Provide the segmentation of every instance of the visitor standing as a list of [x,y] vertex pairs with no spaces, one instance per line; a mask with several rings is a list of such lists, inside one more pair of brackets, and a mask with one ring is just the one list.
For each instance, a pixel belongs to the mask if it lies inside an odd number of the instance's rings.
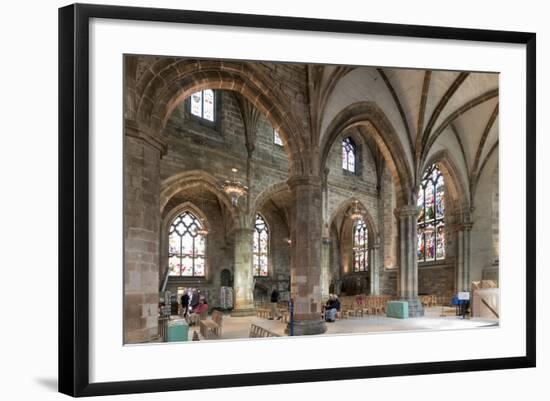
[[181,298],[181,301],[182,313],[184,317],[188,317],[187,316],[189,305],[190,298],[187,290],[186,288]]
[[278,303],[280,298],[280,294],[276,288],[273,288],[273,290],[271,294],[271,316],[268,320],[273,320],[276,316],[278,321],[281,319],[281,315],[278,308]]

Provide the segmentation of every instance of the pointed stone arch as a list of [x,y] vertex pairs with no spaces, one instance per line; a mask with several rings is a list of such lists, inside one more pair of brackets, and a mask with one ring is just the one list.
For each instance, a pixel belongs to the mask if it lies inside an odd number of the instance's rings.
[[140,78],[136,85],[135,111],[136,119],[144,125],[150,127],[151,131],[161,134],[174,108],[194,92],[205,89],[218,89],[238,92],[257,108],[270,122],[282,138],[289,160],[291,173],[300,175],[311,172],[311,162],[307,156],[307,151],[302,125],[291,112],[289,99],[276,88],[259,68],[246,63],[216,60],[194,60],[174,58],[167,58],[153,64]]
[[165,215],[163,219],[163,224],[167,227],[171,225],[174,220],[178,216],[186,211],[188,211],[201,220],[201,224],[208,230],[211,230],[211,225],[206,215],[202,209],[201,209],[191,201],[187,201],[177,206],[168,211],[165,211]]
[[[380,108],[374,102],[360,102],[349,105],[339,112],[329,124],[320,147],[320,172],[325,168],[330,150],[334,143],[341,134],[356,127],[364,128],[356,131],[363,135],[368,136],[378,147],[392,175],[396,189],[398,205],[409,204],[413,201],[414,179],[407,161],[406,153],[393,126]],[[369,141],[365,137],[365,142]]]
[[249,221],[254,221],[254,217],[257,212],[262,208],[263,204],[275,194],[284,191],[290,191],[287,181],[280,181],[268,187],[259,193],[255,198],[251,204],[251,207],[249,213]]
[[[379,233],[378,226],[365,206],[360,200],[354,197],[351,197],[340,203],[340,205],[332,212],[328,222],[328,227],[330,228],[338,216],[344,213],[354,204],[357,199],[358,202],[358,206],[365,212],[364,215],[368,230],[374,238],[379,238]],[[341,233],[339,229],[338,234],[340,237]]]
[[214,194],[220,203],[224,205],[230,215],[232,224],[235,225],[238,223],[238,213],[232,205],[231,200],[226,193],[221,190],[221,184],[217,179],[207,172],[200,170],[192,170],[177,174],[166,179],[161,183],[160,202],[160,209],[161,215],[165,215],[168,211],[165,209],[171,199],[179,193],[186,190],[199,187]]

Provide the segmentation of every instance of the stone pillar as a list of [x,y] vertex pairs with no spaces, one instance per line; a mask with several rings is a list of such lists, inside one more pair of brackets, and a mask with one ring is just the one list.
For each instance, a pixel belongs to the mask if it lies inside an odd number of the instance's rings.
[[232,316],[250,316],[255,314],[253,291],[252,253],[253,229],[247,228],[238,228],[234,230],[234,282],[235,304]]
[[321,302],[325,302],[329,296],[330,274],[330,250],[331,242],[330,238],[324,237],[322,238],[321,253],[321,275],[320,279],[321,295]]
[[373,244],[369,250],[370,256],[370,295],[380,295],[379,282],[379,253],[380,245],[379,241]]
[[124,170],[124,335],[124,343],[137,343],[149,341],[158,335],[159,267],[160,214],[159,204],[160,188],[160,159],[165,150],[165,146],[162,140],[143,129],[133,121],[125,120]]
[[417,252],[417,221],[418,211],[416,205],[406,205],[397,210],[399,222],[400,256],[398,278],[398,294],[401,299],[408,302],[409,308],[409,317],[417,317],[425,314],[418,296],[418,275]]
[[463,223],[461,226],[457,234],[458,240],[458,260],[455,281],[455,292],[466,291],[470,291],[470,280],[471,244],[470,236],[473,223]]
[[320,334],[326,332],[326,326],[320,315],[321,311],[321,243],[322,215],[321,200],[322,196],[321,181],[318,177],[292,177],[288,181],[292,196],[291,205],[292,220],[291,235],[291,296],[294,300],[294,335]]

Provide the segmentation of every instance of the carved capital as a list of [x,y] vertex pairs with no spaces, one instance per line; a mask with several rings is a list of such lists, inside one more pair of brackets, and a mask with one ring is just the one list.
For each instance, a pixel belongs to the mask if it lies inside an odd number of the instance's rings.
[[165,155],[167,151],[167,145],[165,140],[158,135],[152,133],[152,130],[135,121],[136,120],[125,119],[124,126],[124,134],[130,137],[138,139],[142,141],[160,152],[161,157]]
[[315,186],[320,187],[322,182],[321,178],[317,176],[313,176],[309,175],[308,176],[302,175],[300,176],[296,176],[290,177],[287,181],[288,186],[292,189],[293,188],[299,186]]

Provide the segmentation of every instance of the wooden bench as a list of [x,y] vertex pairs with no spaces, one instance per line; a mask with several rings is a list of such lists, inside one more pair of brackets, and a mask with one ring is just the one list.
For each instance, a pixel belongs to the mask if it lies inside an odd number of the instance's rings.
[[250,338],[260,338],[275,337],[279,337],[281,336],[261,327],[254,324],[251,324],[250,328],[249,337]]
[[215,309],[212,313],[212,316],[211,320],[200,320],[200,332],[203,338],[207,339],[213,337],[211,336],[221,337],[222,330],[222,326],[223,314]]

